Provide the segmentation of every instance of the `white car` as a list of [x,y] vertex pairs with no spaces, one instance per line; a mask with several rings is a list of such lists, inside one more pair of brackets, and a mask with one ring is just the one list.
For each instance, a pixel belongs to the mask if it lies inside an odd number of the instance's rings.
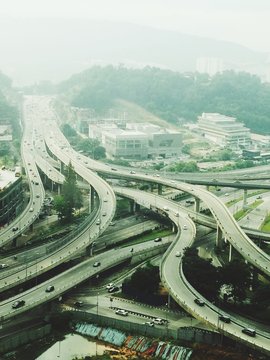
[[113,284],[115,283],[109,283],[106,287],[107,291],[108,290],[116,285]]
[[117,314],[123,316],[128,316],[128,312],[127,311],[122,309],[119,309],[114,312]]

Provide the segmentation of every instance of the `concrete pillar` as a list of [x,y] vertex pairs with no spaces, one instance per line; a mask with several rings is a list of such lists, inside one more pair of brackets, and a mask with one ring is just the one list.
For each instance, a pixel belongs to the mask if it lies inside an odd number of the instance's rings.
[[243,200],[243,207],[244,209],[247,205],[247,189],[244,189]]
[[64,170],[65,166],[63,162],[60,162],[60,170],[61,174],[64,174]]
[[89,214],[91,213],[94,207],[95,203],[95,192],[94,188],[90,185],[89,190]]
[[162,184],[158,184],[158,195],[162,195]]
[[206,185],[206,190],[209,191],[210,185]]
[[219,226],[217,226],[216,239],[216,247],[221,248],[222,244],[222,232]]
[[154,184],[152,183],[150,183],[150,191],[153,192],[154,190]]
[[229,244],[229,260],[227,261],[231,262],[232,258],[232,246],[233,245]]
[[135,201],[131,199],[130,201],[129,199],[129,212],[132,214],[136,213],[135,212]]
[[199,198],[195,198],[195,200],[194,211],[197,213],[201,212],[200,211],[200,199]]

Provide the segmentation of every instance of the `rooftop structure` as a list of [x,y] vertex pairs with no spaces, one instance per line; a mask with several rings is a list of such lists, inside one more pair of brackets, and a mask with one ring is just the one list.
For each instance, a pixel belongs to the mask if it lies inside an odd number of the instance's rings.
[[22,178],[17,176],[15,172],[4,169],[0,170],[0,226],[10,222],[14,217],[18,215],[21,209],[22,205],[23,195],[22,182]]
[[235,150],[242,148],[249,148],[251,145],[251,139],[250,130],[244,126],[241,122],[237,122],[236,118],[223,115],[216,113],[204,113],[198,117],[198,127],[201,133],[208,139],[221,146],[229,148]]
[[114,158],[118,158],[120,157],[139,160],[154,157],[169,157],[181,154],[182,139],[182,135],[176,131],[162,128],[156,125],[141,123],[127,123],[126,126],[121,126],[121,128],[114,123],[107,123],[105,124],[92,124],[89,128],[89,137],[99,139],[106,150],[107,156]]

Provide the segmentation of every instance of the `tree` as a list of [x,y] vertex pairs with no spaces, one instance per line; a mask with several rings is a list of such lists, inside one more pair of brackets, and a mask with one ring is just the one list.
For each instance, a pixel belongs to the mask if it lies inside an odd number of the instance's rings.
[[55,202],[54,207],[60,216],[65,222],[69,222],[73,217],[75,209],[81,208],[82,204],[82,196],[77,186],[76,179],[76,174],[73,167],[71,163],[69,163],[65,175],[65,179],[62,188],[62,196],[55,196]]
[[250,271],[248,265],[242,261],[234,260],[224,265],[220,271],[221,278],[223,283],[227,284],[232,286],[232,295],[236,303],[236,301],[242,302],[246,297],[246,290],[250,283]]
[[64,124],[62,125],[61,126],[61,130],[66,137],[68,138],[73,137],[77,135],[76,131],[68,124]]
[[127,294],[135,298],[146,301],[153,297],[154,294],[156,294],[159,288],[159,284],[160,280],[159,275],[159,267],[148,264],[146,267],[140,268],[133,274],[130,279],[125,280],[122,286],[122,291]]
[[95,147],[95,148],[93,152],[93,155],[94,159],[98,160],[101,159],[105,158],[106,156],[106,151],[104,147],[102,146],[99,146]]

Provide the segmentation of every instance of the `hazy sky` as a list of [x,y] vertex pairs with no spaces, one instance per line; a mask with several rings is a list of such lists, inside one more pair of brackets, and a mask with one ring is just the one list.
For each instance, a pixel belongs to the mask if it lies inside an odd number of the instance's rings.
[[181,32],[236,42],[256,50],[266,51],[270,53],[270,0],[0,0],[0,22],[2,17],[53,17],[76,18],[88,18],[127,22],[161,28],[176,30]]

